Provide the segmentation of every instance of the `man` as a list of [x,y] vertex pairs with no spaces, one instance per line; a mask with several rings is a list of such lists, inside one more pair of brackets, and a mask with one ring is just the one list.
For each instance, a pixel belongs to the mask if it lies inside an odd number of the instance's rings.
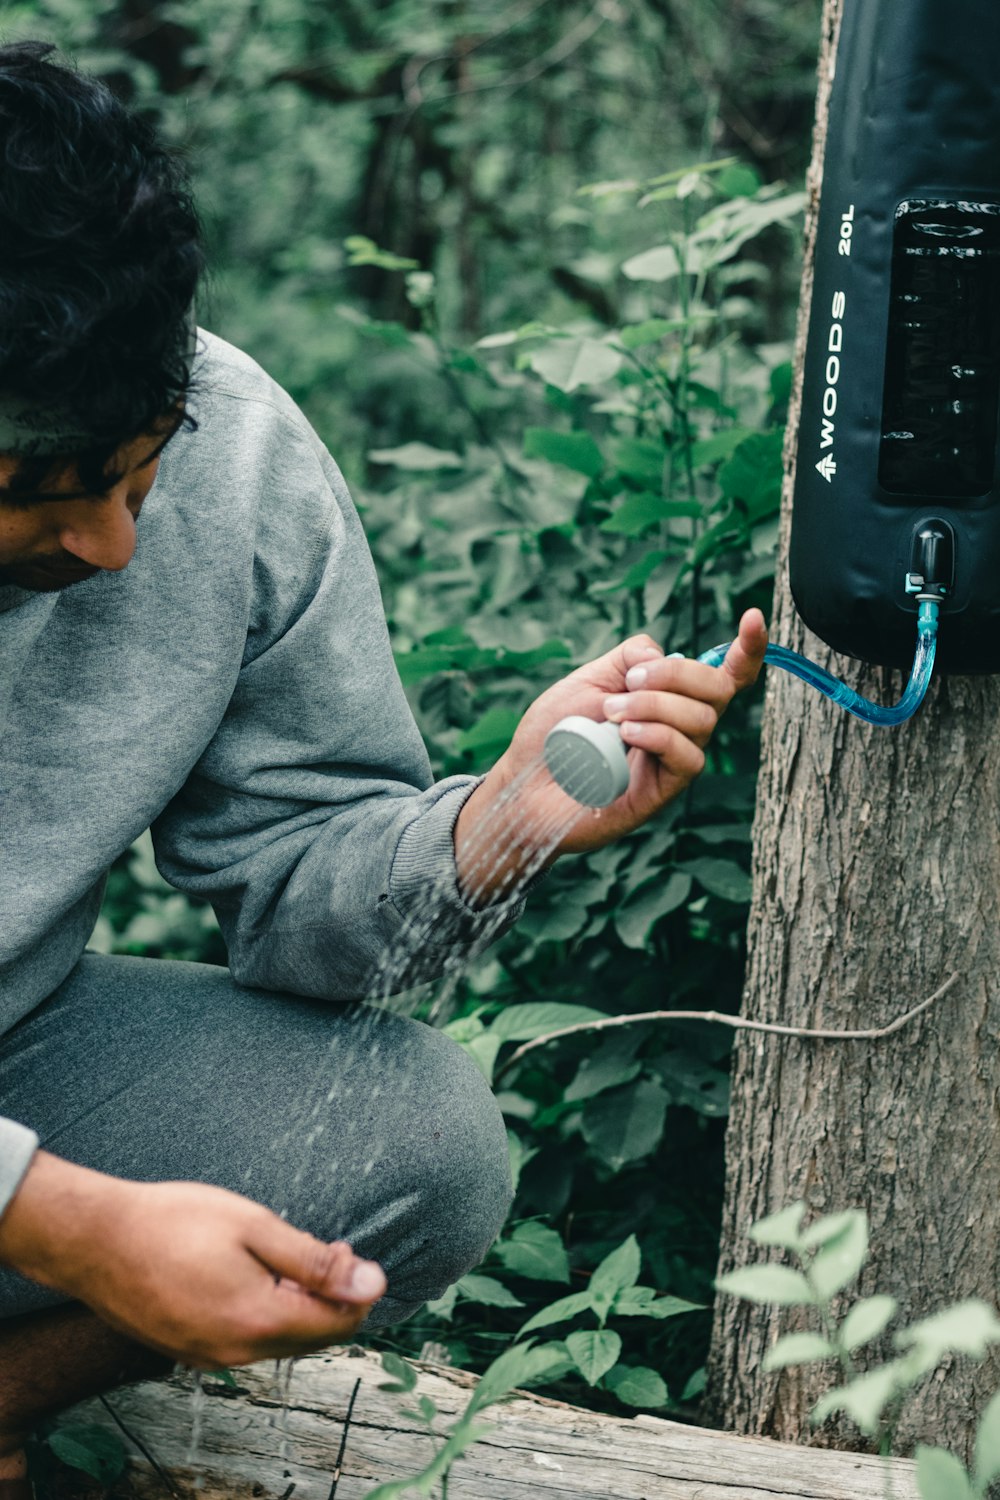
[[[373,568],[341,474],[292,401],[245,356],[190,324],[201,259],[197,223],[178,162],[103,87],[54,62],[40,43],[0,48],[0,1101],[0,1386],[0,1498],[24,1494],[22,1437],[41,1414],[176,1361],[207,1367],[303,1352],[404,1317],[476,1264],[501,1226],[510,1200],[503,1124],[483,1079],[458,1048],[430,1028],[359,1005],[388,954],[395,981],[436,974],[519,915],[521,886],[552,856],[604,844],[651,817],[698,774],[719,713],[759,671],[767,635],[759,611],[748,614],[723,669],[667,658],[648,637],[634,637],[541,695],[525,716],[509,749],[486,778],[432,779],[393,666]],[[161,868],[178,889],[212,900],[229,947],[230,969],[85,954],[109,865],[150,824]],[[550,726],[568,712],[616,720],[633,751],[630,789],[600,819],[571,823],[572,804],[546,775],[527,776]]]

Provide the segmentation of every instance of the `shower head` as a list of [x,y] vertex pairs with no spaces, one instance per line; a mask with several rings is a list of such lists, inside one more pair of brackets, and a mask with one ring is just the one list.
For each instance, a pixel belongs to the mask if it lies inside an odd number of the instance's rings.
[[618,726],[609,722],[598,723],[582,716],[570,715],[558,722],[547,735],[544,745],[544,759],[550,773],[559,786],[578,803],[594,808],[605,807],[622,795],[629,785],[629,770],[625,749]]

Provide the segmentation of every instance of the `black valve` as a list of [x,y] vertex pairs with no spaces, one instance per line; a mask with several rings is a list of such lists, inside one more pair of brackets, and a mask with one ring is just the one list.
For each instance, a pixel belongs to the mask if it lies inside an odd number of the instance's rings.
[[954,530],[948,522],[936,518],[919,523],[913,532],[909,570],[906,576],[906,592],[919,598],[940,600],[952,592],[954,585],[955,559],[955,541]]

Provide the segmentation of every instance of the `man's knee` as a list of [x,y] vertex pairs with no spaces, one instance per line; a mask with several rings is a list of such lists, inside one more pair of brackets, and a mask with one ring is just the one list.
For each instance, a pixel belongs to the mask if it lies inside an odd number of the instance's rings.
[[420,1025],[409,1041],[406,1070],[397,1076],[398,1097],[387,1103],[386,1118],[396,1121],[393,1139],[383,1144],[369,1178],[375,1214],[354,1242],[358,1252],[381,1260],[387,1271],[390,1291],[371,1323],[397,1321],[428,1300],[433,1300],[481,1260],[502,1227],[510,1207],[512,1188],[506,1132],[499,1107],[483,1075],[463,1050],[442,1034]]

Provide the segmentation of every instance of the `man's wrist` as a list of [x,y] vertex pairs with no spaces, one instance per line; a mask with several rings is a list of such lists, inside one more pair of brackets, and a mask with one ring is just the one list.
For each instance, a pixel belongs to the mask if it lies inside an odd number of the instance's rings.
[[507,767],[505,756],[501,758],[461,807],[454,831],[455,856],[460,894],[469,905],[478,909],[509,899],[529,880],[555,859],[557,851],[542,853],[537,840],[531,836],[530,819],[525,820],[516,795],[508,792],[515,779]]
[[43,1284],[78,1296],[95,1249],[106,1239],[109,1230],[108,1213],[126,1184],[114,1178],[71,1163],[39,1149],[0,1219],[0,1262]]

